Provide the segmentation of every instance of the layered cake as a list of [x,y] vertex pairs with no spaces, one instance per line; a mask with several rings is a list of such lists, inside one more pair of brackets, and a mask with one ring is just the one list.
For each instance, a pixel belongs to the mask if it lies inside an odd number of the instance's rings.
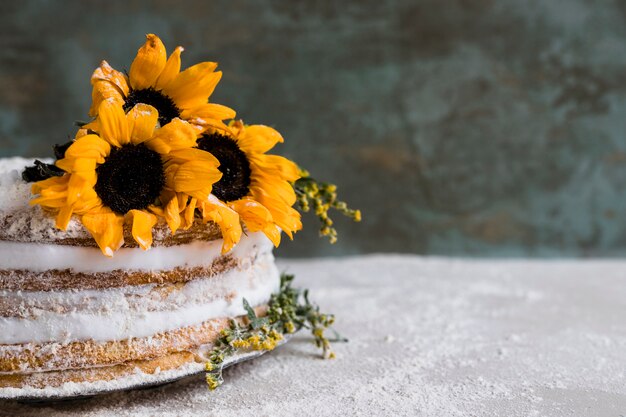
[[154,243],[148,252],[133,244],[120,248],[111,259],[104,256],[89,233],[73,218],[65,231],[54,228],[54,219],[38,207],[29,207],[30,185],[23,181],[20,174],[27,161],[20,159],[0,161],[0,197],[0,284],[0,387],[43,387],[58,386],[64,383],[114,379],[133,374],[140,370],[148,374],[178,369],[184,374],[193,368],[202,370],[206,361],[203,350],[213,342],[221,330],[229,326],[229,318],[245,315],[243,298],[260,310],[279,289],[280,277],[273,258],[271,241],[261,232],[245,234],[231,251],[222,255],[223,240],[218,228],[198,222],[187,230],[172,235],[164,222],[154,228]]
[[320,234],[337,239],[327,212],[332,208],[359,220],[361,215],[336,199],[336,187],[316,181],[287,158],[268,153],[284,139],[277,131],[264,125],[245,125],[230,108],[208,101],[221,76],[213,62],[202,62],[181,71],[181,46],[168,57],[161,39],[149,34],[126,74],[104,62],[92,73],[91,121],[80,124],[71,142],[54,145],[54,159],[33,160],[17,158],[0,160],[0,398],[60,397],[144,385],[206,370],[209,387],[214,388],[221,382],[221,369],[228,357],[247,352],[272,350],[288,334],[307,326],[327,356],[331,356],[323,332],[333,321],[290,286],[291,278],[279,275],[272,253],[284,234],[291,238],[301,227],[300,212],[313,209],[322,222]]

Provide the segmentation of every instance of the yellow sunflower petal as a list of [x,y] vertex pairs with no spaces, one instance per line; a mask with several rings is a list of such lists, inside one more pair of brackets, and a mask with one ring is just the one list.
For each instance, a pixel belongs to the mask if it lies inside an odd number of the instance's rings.
[[55,225],[58,229],[65,231],[73,214],[73,207],[67,203],[60,208],[56,218]]
[[256,201],[261,204],[269,210],[272,216],[274,223],[280,227],[290,238],[293,238],[293,232],[301,230],[302,226],[300,213],[288,205],[278,198],[270,195],[262,188],[251,186],[250,191]]
[[278,215],[274,209],[273,211],[273,215],[275,222],[289,237],[289,238],[293,240],[293,234],[298,231],[302,229],[301,217],[298,211],[290,207],[289,206],[286,210]]
[[181,164],[190,161],[199,161],[206,162],[212,164],[216,169],[219,165],[219,160],[210,153],[197,148],[189,148],[185,149],[172,150],[169,154],[166,159],[168,163]]
[[252,181],[250,188],[251,190],[256,189],[262,189],[264,195],[279,199],[288,206],[292,206],[296,200],[296,195],[292,185],[286,181],[277,179],[276,177],[268,176],[260,176],[258,174],[253,174]]
[[234,118],[236,116],[236,112],[230,108],[219,104],[211,103],[205,103],[192,108],[186,109],[181,112],[181,117],[185,119],[206,119],[225,120]]
[[280,246],[281,238],[281,229],[277,226],[274,224],[269,224],[263,228],[263,232],[274,245],[276,247]]
[[238,139],[240,139],[245,137],[245,126],[242,120],[233,120],[229,123],[229,127],[233,133],[233,136]]
[[92,122],[91,122],[84,125],[80,128],[77,131],[74,139],[78,139],[79,138],[87,135],[90,134],[89,130],[91,126],[90,126]]
[[152,230],[157,222],[157,218],[155,215],[143,210],[131,210],[127,213],[127,217],[132,221],[132,226],[131,231],[132,235],[135,240],[143,250],[147,250],[151,247],[153,240]]
[[262,125],[245,126],[244,134],[238,137],[238,143],[243,150],[249,152],[261,153],[261,154],[266,152],[273,148],[276,144],[284,142],[282,135],[274,129],[270,127]]
[[167,61],[162,71],[158,77],[156,81],[155,88],[159,90],[164,88],[168,86],[176,77],[180,73],[181,61],[180,55],[185,49],[179,45],[170,56]]
[[[53,177],[33,184],[31,188],[34,194],[40,194],[35,199],[31,200],[30,204],[39,204],[42,208],[50,210],[57,213],[56,218],[56,227],[65,231],[73,214],[80,214],[85,207],[90,207],[95,208],[101,206],[99,199],[94,199],[95,192],[90,193],[86,182],[84,186],[80,183],[84,181],[79,175],[76,179],[72,179],[73,175],[65,175],[61,177]],[[77,201],[76,195],[83,195],[85,200]],[[68,201],[69,197],[73,200]]]
[[227,205],[237,212],[246,226],[246,228],[252,232],[262,231],[272,242],[277,247],[280,242],[280,232],[274,223],[272,215],[268,209],[258,202],[250,198],[246,198],[227,203],[229,204]]
[[67,204],[72,206],[87,193],[96,184],[97,178],[95,168],[91,171],[84,172],[83,175],[74,174],[70,176],[67,189]]
[[145,89],[153,86],[166,65],[166,52],[165,47],[160,39],[155,34],[147,34],[146,41],[143,46],[139,49],[136,57],[131,65],[129,76],[132,89]]
[[56,199],[62,196],[67,197],[67,185],[69,181],[69,175],[64,175],[59,177],[52,177],[32,184],[31,189],[32,194],[42,194],[39,198],[30,201],[31,205],[39,204],[36,200],[50,198]]
[[67,198],[63,196],[59,196],[55,198],[51,196],[46,197],[40,196],[31,200],[30,200],[29,204],[34,205],[39,205],[45,209],[50,209],[57,210],[66,205]]
[[94,71],[92,75],[91,80],[92,85],[94,85],[100,81],[105,81],[110,83],[117,88],[120,93],[125,97],[128,95],[129,91],[128,79],[125,74],[112,68],[107,62],[103,60],[98,68]]
[[180,116],[193,125],[198,127],[200,133],[211,132],[218,131],[229,136],[234,136],[230,128],[223,120],[230,119],[236,116],[235,111],[225,106],[212,103],[206,103],[190,109],[183,110]]
[[125,101],[124,97],[117,87],[108,81],[97,81],[93,83],[92,92],[92,104],[89,112],[89,116],[93,117],[97,116],[99,107],[102,102],[108,100],[113,101],[122,107]]
[[173,182],[173,188],[176,192],[180,192],[201,200],[207,199],[212,189],[212,185],[220,179],[222,175],[213,163],[199,160],[192,160],[179,165],[174,175]]
[[165,216],[163,208],[159,206],[151,205],[147,209],[158,217],[164,218]]
[[147,147],[163,155],[170,153],[169,151],[194,147],[196,145],[197,133],[195,129],[188,123],[178,118],[175,118],[169,123],[156,131],[153,137],[148,141],[145,142]]
[[284,157],[277,155],[254,154],[249,156],[249,160],[264,172],[271,173],[272,176],[277,177],[285,181],[293,182],[300,178],[300,173],[297,164]]
[[100,131],[99,130],[100,137],[113,146],[120,147],[129,143],[130,139],[128,124],[123,108],[118,104],[112,101],[102,101],[98,111],[98,120]]
[[102,210],[101,212],[89,213],[82,216],[82,223],[94,238],[103,253],[108,257],[112,257],[115,251],[119,249],[124,244],[123,233],[123,229],[124,217],[115,213],[110,210]]
[[132,108],[126,115],[128,126],[130,133],[130,142],[136,145],[144,142],[153,137],[155,128],[157,126],[158,116],[158,111],[152,106],[143,103],[139,103]]
[[273,220],[270,212],[260,203],[250,198],[245,198],[227,203],[227,205],[237,212],[242,218],[249,230],[253,232],[260,231],[267,223],[271,223]]
[[178,230],[181,224],[180,210],[179,209],[178,198],[172,198],[165,207],[164,214],[165,219],[173,234]]
[[85,189],[82,193],[81,197],[74,205],[74,214],[81,215],[86,214],[94,210],[102,209],[103,205],[101,200],[93,188],[93,187]]
[[66,185],[69,180],[69,176],[65,175],[58,177],[53,177],[33,183],[31,187],[33,193],[38,193],[44,189],[48,189],[52,188],[61,189]]
[[[110,144],[97,135],[89,134],[75,140],[66,151],[64,159],[70,160],[83,159],[92,159],[96,161],[96,163],[100,164],[104,163],[105,157],[110,154]],[[67,171],[71,171],[59,165],[59,162],[64,161],[62,160],[57,161],[57,165]]]
[[30,200],[29,203],[31,205],[40,205],[44,208],[58,208],[66,204],[66,193],[58,192],[60,193],[48,193],[48,195],[40,195]]
[[207,102],[222,76],[222,72],[213,72],[218,64],[211,62],[203,62],[190,67],[183,71],[163,90],[165,94],[172,98],[176,104],[181,109],[185,109],[198,106]]
[[228,136],[232,136],[232,133],[229,127],[222,120],[212,119],[188,119],[189,123],[190,123],[197,127],[199,134],[205,133],[209,134],[215,132]]
[[220,228],[223,237],[222,254],[231,250],[239,241],[242,234],[242,230],[239,215],[225,204],[218,200],[215,196],[211,195],[208,200],[204,201],[201,206],[202,215],[205,222],[211,221],[217,224]]
[[90,158],[82,158],[74,159],[66,158],[56,162],[56,166],[68,172],[78,173],[83,172],[91,171],[95,171],[97,164],[97,160]]
[[195,218],[195,212],[198,200],[195,198],[191,198],[184,208],[182,220],[183,220],[182,227],[184,230],[188,230],[194,224]]

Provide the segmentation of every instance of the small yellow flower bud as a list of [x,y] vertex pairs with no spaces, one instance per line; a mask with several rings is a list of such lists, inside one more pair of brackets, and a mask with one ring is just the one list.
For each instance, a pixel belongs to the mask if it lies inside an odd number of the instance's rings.
[[289,321],[284,324],[285,331],[290,334],[294,332],[295,330],[295,325],[292,323],[294,322]]

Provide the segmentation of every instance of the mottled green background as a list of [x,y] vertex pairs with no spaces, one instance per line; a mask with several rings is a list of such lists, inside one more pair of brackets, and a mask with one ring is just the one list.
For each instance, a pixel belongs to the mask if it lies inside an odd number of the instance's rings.
[[159,33],[169,48],[185,45],[184,66],[203,60],[219,60],[224,76],[213,99],[236,109],[247,122],[272,124],[288,139],[279,151],[313,169],[319,178],[335,180],[349,202],[363,209],[364,221],[358,226],[339,220],[340,240],[334,247],[316,238],[316,220],[308,216],[296,243],[280,247],[282,256],[401,252],[449,255],[523,256],[623,256],[626,245],[626,3],[618,1],[423,0],[373,1],[195,1],[41,1],[1,2],[0,21],[0,155],[46,155],[50,145],[73,134],[72,122],[85,118],[90,101],[89,75],[103,58],[115,67],[127,69],[146,32]]

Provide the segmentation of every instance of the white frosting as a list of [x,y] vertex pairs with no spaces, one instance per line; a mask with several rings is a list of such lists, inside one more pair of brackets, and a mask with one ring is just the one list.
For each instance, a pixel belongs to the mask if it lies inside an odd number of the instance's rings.
[[[0,213],[10,212],[28,207],[28,202],[31,197],[31,185],[23,181],[21,177],[21,173],[25,166],[33,164],[34,159],[14,158],[0,158]],[[50,162],[48,159],[44,161]]]
[[[221,254],[223,240],[208,241],[195,241],[188,244],[165,247],[153,247],[147,251],[137,248],[121,248],[110,258],[103,256],[99,248],[4,241],[0,241],[0,269],[28,270],[35,272],[42,272],[54,269],[62,270],[69,269],[78,272],[93,273],[120,270],[132,270],[147,271],[168,270],[178,267],[209,267]],[[258,232],[244,236],[229,254],[236,258],[247,256],[255,247],[264,248],[271,248],[272,244],[262,233]]]
[[21,176],[21,173],[26,166],[33,165],[35,160],[39,160],[46,163],[52,163],[54,159],[46,158],[35,158],[13,157],[9,157],[7,158],[0,158],[0,175],[5,173],[9,173],[13,171],[18,172]]
[[[253,262],[247,262],[219,277],[202,278],[190,282],[175,290],[166,298],[160,301],[158,311],[153,303],[129,302],[126,297],[130,293],[143,297],[156,286],[149,284],[130,289],[125,287],[100,292],[106,302],[93,304],[88,308],[59,313],[53,310],[32,309],[28,318],[0,317],[0,344],[42,343],[47,342],[67,342],[92,339],[98,341],[121,340],[134,337],[148,337],[160,332],[173,330],[182,327],[196,325],[214,318],[244,315],[243,301],[244,297],[253,307],[266,303],[272,294],[279,289],[280,277],[270,251],[256,257]],[[98,298],[98,291],[77,291],[68,297],[67,291],[44,293],[13,293],[16,295],[55,298],[61,303],[70,303],[65,307],[72,308],[72,302],[86,298]]]

